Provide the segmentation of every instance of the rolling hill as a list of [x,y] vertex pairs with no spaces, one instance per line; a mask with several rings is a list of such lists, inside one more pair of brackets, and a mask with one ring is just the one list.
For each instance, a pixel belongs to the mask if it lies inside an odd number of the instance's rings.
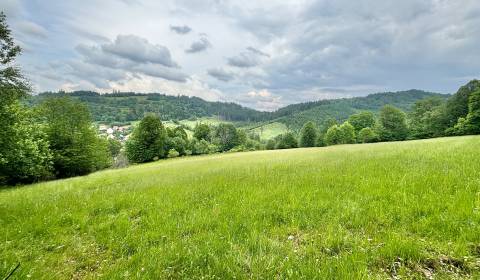
[[366,110],[377,112],[383,105],[390,104],[407,111],[418,100],[429,97],[435,96],[446,99],[450,95],[446,95],[416,90],[409,91],[382,93],[373,94],[363,97],[326,100],[290,105],[273,112],[261,112],[232,103],[210,102],[196,97],[174,96],[159,94],[118,93],[108,94],[100,94],[93,92],[83,91],[68,93],[61,92],[55,93],[45,93],[33,96],[26,102],[30,104],[37,104],[46,97],[67,95],[85,102],[91,111],[95,121],[111,123],[118,122],[129,122],[139,120],[147,113],[156,113],[164,120],[194,120],[198,118],[215,117],[220,120],[235,122],[240,126],[260,127],[274,123],[277,128],[282,124],[290,129],[297,130],[307,121],[312,120],[320,125],[329,118],[335,118],[339,120],[344,120],[350,115],[361,110]]
[[200,279],[411,279],[474,279],[480,277],[480,160],[480,135],[413,141],[239,153],[183,158],[94,173],[88,176],[0,190],[0,276],[7,275],[17,264],[21,265],[11,279],[178,279],[194,277]]

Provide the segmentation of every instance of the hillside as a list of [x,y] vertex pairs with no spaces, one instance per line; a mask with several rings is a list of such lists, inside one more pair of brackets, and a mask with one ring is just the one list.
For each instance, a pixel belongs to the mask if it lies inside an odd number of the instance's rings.
[[408,90],[410,91],[391,92],[371,94],[367,96],[363,97],[347,98],[331,100],[323,100],[312,102],[291,105],[280,109],[272,114],[280,122],[284,123],[290,128],[295,130],[299,129],[308,121],[313,121],[320,125],[330,118],[334,118],[341,121],[345,120],[351,115],[363,110],[367,111],[378,112],[384,105],[389,104],[408,112],[416,101],[433,96],[447,99],[450,95],[439,94],[417,90]]
[[[116,122],[129,122],[141,119],[145,113],[156,113],[164,120],[183,120],[207,117],[214,117],[226,121],[241,122],[240,125],[245,125],[251,123],[257,123],[256,127],[261,127],[263,122],[269,123],[278,122],[282,123],[291,129],[297,130],[307,121],[312,120],[320,125],[329,118],[335,118],[339,120],[344,120],[350,115],[360,110],[368,110],[376,112],[385,104],[390,104],[408,111],[416,101],[427,97],[436,96],[445,98],[449,96],[416,90],[373,94],[365,97],[326,100],[290,105],[273,112],[261,112],[232,103],[209,102],[197,97],[175,96],[156,94],[116,93],[103,95],[93,92],[82,91],[70,93],[68,95],[79,99],[87,104],[95,121],[111,123]],[[30,98],[29,103],[36,104],[46,97],[53,96],[64,96],[68,94],[61,93],[44,93]]]
[[109,279],[121,277],[131,279],[177,279],[193,277],[207,279],[277,279],[334,279],[415,279],[435,277],[439,279],[470,279],[479,277],[480,247],[480,163],[479,136],[359,145],[344,145],[320,148],[266,151],[183,158],[94,173],[88,176],[0,190],[0,276],[6,275],[18,263],[22,264],[11,279]]
[[116,122],[129,122],[139,120],[147,113],[154,113],[160,116],[162,120],[184,120],[193,118],[210,117],[214,116],[227,121],[236,121],[240,122],[261,121],[265,119],[268,114],[247,108],[234,103],[214,102],[209,102],[197,97],[179,96],[174,96],[155,93],[148,94],[132,93],[123,93],[101,94],[95,92],[83,91],[68,93],[61,92],[55,93],[44,93],[31,97],[27,102],[31,104],[37,104],[47,97],[59,97],[67,95],[78,99],[87,104],[95,121],[111,123]]

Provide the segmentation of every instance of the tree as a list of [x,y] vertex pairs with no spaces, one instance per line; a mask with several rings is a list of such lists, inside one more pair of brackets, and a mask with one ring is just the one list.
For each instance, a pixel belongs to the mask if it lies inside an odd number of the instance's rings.
[[322,147],[326,146],[325,139],[325,137],[326,133],[323,133],[319,132],[316,141],[316,146],[318,147]]
[[303,147],[314,147],[316,143],[317,133],[316,125],[311,121],[306,123],[305,124],[301,130],[300,135],[301,133],[300,140],[300,146]]
[[362,129],[361,129],[358,134],[357,139],[359,143],[370,143],[377,142],[379,138],[375,131],[371,128],[370,127],[366,127]]
[[236,146],[241,144],[239,134],[237,130],[233,124],[227,123],[220,123],[214,130],[214,141],[219,147],[221,151],[227,151],[231,149]]
[[200,123],[196,125],[194,129],[194,133],[193,137],[199,140],[203,140],[210,141],[210,135],[211,131],[209,126],[206,124]]
[[48,140],[53,157],[52,159],[56,177],[62,178],[88,174],[88,173],[111,166],[111,158],[107,140],[99,137],[93,126],[90,114],[87,107],[82,103],[67,97],[62,98],[48,98],[36,108],[37,113],[37,117],[42,126]]
[[355,131],[354,127],[347,121],[346,120],[339,128],[339,129],[341,133],[341,143],[344,144],[352,144],[356,142]]
[[269,139],[266,144],[265,149],[268,150],[274,150],[275,148],[275,144],[276,144],[274,139]]
[[408,130],[405,113],[399,109],[395,107],[390,105],[386,105],[381,109],[380,113],[380,117],[379,136],[382,141],[398,141],[405,140],[408,135]]
[[332,125],[327,131],[325,135],[325,141],[326,145],[332,145],[341,144],[342,142],[343,137],[342,132],[339,127],[338,125]]
[[166,138],[166,131],[160,119],[156,115],[149,114],[142,119],[129,138],[126,143],[126,154],[129,161],[135,163],[141,163],[156,160],[165,157],[164,147]]
[[445,123],[446,127],[453,127],[459,121],[457,120],[462,117],[465,119],[469,111],[468,105],[470,96],[472,93],[480,89],[480,80],[473,80],[468,83],[460,88],[447,102],[446,107],[446,118]]
[[469,98],[469,103],[468,105],[469,111],[466,118],[459,118],[457,125],[454,128],[454,133],[458,135],[463,135],[480,134],[480,89],[471,94]]
[[409,125],[411,130],[411,134],[412,138],[419,139],[436,137],[444,135],[445,126],[443,125],[444,113],[444,108],[445,102],[441,99],[437,97],[431,97],[429,98],[423,99],[416,102],[413,107],[411,112],[408,117],[409,121]]
[[297,138],[295,136],[292,132],[287,132],[287,133],[280,135],[277,142],[276,147],[276,149],[286,149],[297,148],[298,146]]
[[184,141],[188,141],[188,136],[185,130],[182,126],[177,126],[173,131],[174,137],[179,137],[183,139]]
[[51,154],[48,148],[48,141],[45,140],[45,136],[38,125],[34,123],[31,112],[19,102],[28,95],[30,88],[28,82],[22,75],[19,68],[12,66],[16,57],[21,51],[20,47],[15,44],[11,36],[11,32],[6,22],[6,16],[0,11],[0,184],[9,184],[28,183],[49,177],[51,169]]
[[210,147],[210,143],[203,139],[201,140],[197,140],[196,138],[192,140],[191,145],[192,154],[195,155],[208,154],[212,151]]
[[375,126],[375,118],[373,113],[368,111],[364,111],[359,113],[351,115],[348,119],[348,121],[354,128],[356,133],[357,133],[364,128],[371,127]]
[[110,153],[110,154],[112,158],[116,158],[119,154],[121,150],[122,146],[121,142],[117,140],[113,139],[109,138],[111,139],[108,139],[108,146]]

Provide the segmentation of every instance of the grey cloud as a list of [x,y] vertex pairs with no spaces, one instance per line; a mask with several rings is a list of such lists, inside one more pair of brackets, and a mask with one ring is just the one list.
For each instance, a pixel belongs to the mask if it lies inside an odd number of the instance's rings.
[[192,43],[189,49],[185,50],[186,53],[196,53],[204,51],[210,47],[211,47],[211,45],[207,38],[200,38],[200,40]]
[[25,35],[27,36],[31,36],[44,39],[48,37],[47,34],[47,30],[43,27],[33,22],[29,21],[22,21],[16,24],[17,29]]
[[[113,53],[110,47],[112,44],[97,46],[89,46],[81,44],[76,47],[77,52],[83,56],[83,62],[74,62],[79,66],[78,70],[81,76],[85,79],[91,81],[96,85],[101,84],[96,77],[104,78],[111,81],[113,77],[116,81],[127,78],[126,73],[129,73],[136,77],[140,74],[183,83],[187,81],[188,76],[174,68],[165,66],[165,63],[152,63],[151,61],[159,61],[152,59],[149,62],[144,59],[133,59],[129,56],[117,54],[125,49],[130,49],[121,45]],[[90,72],[91,65],[101,69],[97,75]]]
[[160,64],[169,67],[179,67],[172,59],[170,52],[166,47],[159,45],[154,45],[148,42],[148,40],[142,38],[134,35],[118,35],[114,42],[111,44],[102,45],[102,50],[109,53],[117,55],[117,56],[141,63],[151,63]]
[[227,71],[221,68],[212,68],[214,69],[210,69],[207,71],[208,75],[209,75],[221,81],[227,82],[230,81],[234,79],[234,74]]
[[170,30],[178,34],[180,34],[182,35],[190,33],[192,30],[192,28],[186,25],[180,26],[172,26],[171,24],[170,29]]
[[138,65],[133,68],[134,72],[139,72],[149,76],[161,78],[168,80],[173,81],[184,83],[187,81],[188,75],[185,74],[160,65],[148,64],[144,65]]
[[239,55],[232,57],[228,58],[228,64],[231,66],[242,68],[248,68],[256,66],[260,64],[260,61],[256,55],[252,55],[249,53],[240,53]]
[[255,48],[250,46],[251,47],[247,47],[247,50],[259,55],[267,57],[270,57],[270,55]]
[[242,68],[248,68],[260,65],[262,61],[262,59],[269,58],[271,56],[255,48],[251,47],[247,47],[246,49],[247,50],[242,52],[235,56],[231,57],[227,59],[228,64],[231,66]]

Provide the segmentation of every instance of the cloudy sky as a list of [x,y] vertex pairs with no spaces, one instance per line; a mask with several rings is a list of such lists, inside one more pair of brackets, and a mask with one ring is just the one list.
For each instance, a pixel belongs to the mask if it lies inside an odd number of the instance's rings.
[[447,93],[453,92],[462,84],[471,79],[480,77],[480,1],[476,0],[273,0],[269,1],[231,0],[71,0],[67,1],[47,0],[0,0],[0,7],[7,15],[16,40],[25,50],[18,62],[31,80],[37,92],[62,89],[69,91],[83,89],[109,92],[113,90],[191,95],[210,100],[235,102],[262,110],[272,110],[287,104],[321,99],[357,96],[375,92],[403,90],[414,88]]

